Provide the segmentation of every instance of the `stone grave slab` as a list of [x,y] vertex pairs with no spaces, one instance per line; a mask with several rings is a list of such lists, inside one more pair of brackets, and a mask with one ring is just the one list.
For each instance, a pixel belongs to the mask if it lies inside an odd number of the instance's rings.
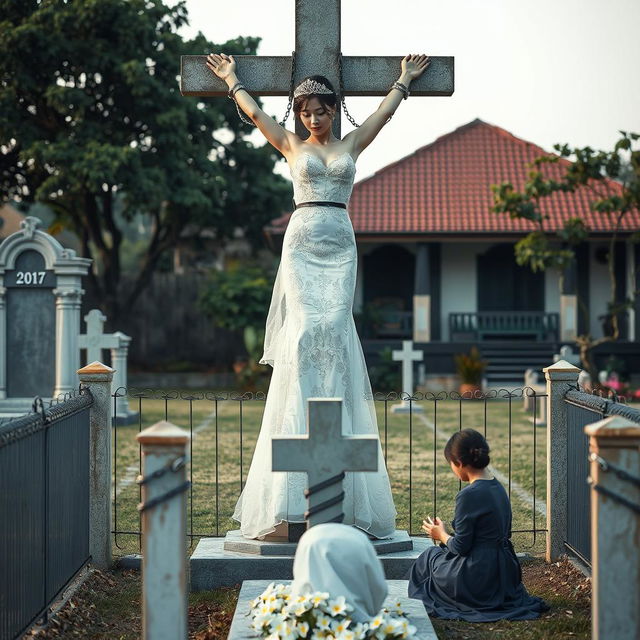
[[[227,532],[223,546],[224,550],[265,556],[294,555],[297,547],[297,542],[277,542],[244,538],[239,529]],[[377,553],[382,554],[400,551],[407,551],[413,548],[412,540],[406,531],[397,529],[392,537],[385,539],[370,539]]]
[[[190,563],[191,587],[193,591],[210,590],[225,586],[234,586],[246,580],[284,581],[292,579],[293,553],[285,555],[262,555],[224,550],[224,538],[201,538],[192,555]],[[406,575],[415,559],[429,546],[434,543],[430,539],[415,536],[409,538],[412,545],[411,549],[379,554],[387,579],[392,580],[403,579]]]
[[[430,620],[426,613],[421,601],[408,598],[407,593],[408,582],[404,580],[388,580],[389,594],[384,606],[399,600],[412,625],[417,628],[415,640],[437,640],[437,636]],[[243,582],[229,635],[227,640],[255,640],[257,637],[254,631],[249,627],[250,618],[246,615],[249,610],[249,602],[263,592],[271,581],[267,580],[252,580]]]

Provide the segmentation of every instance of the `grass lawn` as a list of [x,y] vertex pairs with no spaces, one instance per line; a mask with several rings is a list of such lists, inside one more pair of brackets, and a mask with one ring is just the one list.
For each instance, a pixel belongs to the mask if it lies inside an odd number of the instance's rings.
[[[439,638],[443,640],[494,640],[498,638],[505,640],[534,640],[571,638],[581,640],[590,639],[590,582],[567,561],[549,565],[538,559],[530,559],[523,564],[523,581],[529,592],[544,598],[553,608],[540,619],[531,621],[488,623],[469,623],[432,620]],[[33,631],[29,636],[43,639],[64,638],[83,638],[87,640],[135,640],[141,636],[140,597],[140,574],[132,571],[95,571],[52,620],[47,628]],[[195,640],[223,640],[227,635],[237,600],[238,588],[191,594],[189,598],[189,638]]]
[[[382,446],[386,456],[393,494],[398,514],[397,527],[419,535],[421,521],[425,515],[438,515],[446,521],[452,519],[455,495],[460,485],[451,472],[442,454],[445,442],[452,433],[461,428],[472,427],[486,433],[492,450],[492,464],[506,479],[510,477],[514,530],[542,529],[545,525],[543,517],[532,508],[531,500],[534,490],[537,501],[544,500],[546,463],[546,428],[532,425],[530,412],[524,412],[522,398],[509,399],[424,401],[417,403],[424,411],[412,415],[390,413],[392,402],[375,401]],[[139,531],[139,519],[136,508],[140,498],[135,479],[139,472],[139,448],[135,438],[139,430],[165,418],[193,432],[190,471],[193,486],[189,498],[188,529],[196,535],[222,535],[238,526],[231,518],[234,506],[249,468],[264,409],[264,400],[204,399],[196,392],[183,392],[182,397],[131,399],[132,408],[143,410],[139,424],[118,427],[114,432],[115,490],[117,494],[117,511],[114,506],[114,528],[119,531]],[[542,551],[545,534],[515,533],[513,541],[519,550]],[[114,554],[119,555],[138,552],[138,536],[120,533],[114,540]]]

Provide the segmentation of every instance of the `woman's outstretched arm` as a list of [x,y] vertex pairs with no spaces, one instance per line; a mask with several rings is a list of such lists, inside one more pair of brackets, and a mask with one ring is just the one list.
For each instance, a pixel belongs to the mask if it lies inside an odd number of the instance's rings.
[[[238,105],[264,135],[268,142],[284,155],[287,156],[291,148],[291,137],[296,135],[292,132],[288,131],[262,110],[246,90],[240,88],[235,94],[235,99]],[[233,57],[220,52],[220,54],[210,54],[207,58],[207,65],[211,71],[221,79],[225,81],[230,90],[240,82],[236,73],[237,66]]]
[[[361,126],[345,136],[344,140],[351,140],[356,156],[372,142],[389,119],[395,112],[403,98],[403,93],[396,89],[391,89],[388,94],[382,101],[377,110],[365,120]],[[397,81],[408,88],[412,80],[420,76],[430,64],[430,57],[423,55],[409,54],[402,59],[401,66],[401,75]]]

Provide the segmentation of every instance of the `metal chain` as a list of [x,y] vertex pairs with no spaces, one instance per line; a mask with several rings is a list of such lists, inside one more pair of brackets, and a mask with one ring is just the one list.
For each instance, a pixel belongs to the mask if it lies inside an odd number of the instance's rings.
[[590,481],[590,483],[595,491],[605,496],[635,512],[636,514],[640,515],[640,504],[637,504],[626,498],[607,488],[600,485],[594,483]]
[[[295,50],[292,53],[291,73],[290,80],[290,88],[288,98],[288,102],[284,118],[279,123],[283,128],[290,114],[293,102],[294,78],[296,65],[295,56]],[[255,123],[245,117],[234,97],[231,97],[235,104],[238,115],[242,122],[251,126],[256,127]]]
[[187,459],[186,456],[180,456],[171,461],[161,468],[145,476],[139,476],[136,481],[138,485],[143,485],[164,475],[169,472],[176,472],[184,467]]
[[341,104],[345,115],[351,124],[356,128],[360,127],[349,113],[346,106],[345,97],[345,91],[344,87],[342,54],[340,51],[339,58],[339,72],[340,94]]
[[596,453],[591,453],[589,456],[590,461],[597,463],[604,472],[613,471],[616,476],[621,480],[629,482],[640,488],[640,478],[630,473],[618,466],[597,455]]
[[283,120],[279,124],[284,127],[285,123],[287,120],[290,114],[293,102],[294,84],[294,79],[296,66],[296,62],[295,51],[292,51],[291,75],[290,78],[290,88],[287,107]]

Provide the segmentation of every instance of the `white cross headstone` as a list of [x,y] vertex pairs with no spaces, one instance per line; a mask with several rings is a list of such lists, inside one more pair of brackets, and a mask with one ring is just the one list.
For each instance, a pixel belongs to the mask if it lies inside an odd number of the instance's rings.
[[116,423],[121,424],[129,424],[139,415],[130,409],[126,392],[127,386],[127,357],[129,345],[131,341],[130,337],[121,332],[115,332],[111,334],[104,334],[104,324],[107,317],[98,309],[93,309],[84,317],[86,324],[86,333],[79,336],[79,348],[87,351],[86,363],[102,361],[102,349],[109,349],[111,354],[111,366],[115,371],[114,375],[112,392],[119,392],[116,401]]
[[308,528],[325,522],[339,522],[343,520],[342,502],[344,497],[342,480],[344,472],[378,471],[378,437],[371,435],[342,435],[342,400],[335,398],[313,398],[308,400],[307,433],[299,435],[272,436],[272,471],[277,472],[303,472],[307,473],[309,489],[305,493],[308,498],[308,510],[305,516]]
[[[402,350],[394,350],[392,353],[393,360],[402,362],[402,393],[412,396],[414,392],[413,373],[413,363],[416,361],[422,361],[424,356],[423,351],[413,350],[413,341],[409,340],[404,340]],[[391,407],[392,413],[407,412],[411,410],[418,412],[423,410],[421,406],[415,403],[411,403],[407,400],[402,400],[402,402]]]
[[560,348],[560,352],[554,355],[554,362],[557,362],[561,360],[564,360],[575,366],[581,366],[581,359],[579,354],[575,353],[570,345],[565,345]]
[[[294,85],[307,76],[317,74],[325,75],[339,91],[339,70],[341,51],[341,0],[295,0],[295,64]],[[401,56],[343,56],[342,61],[344,84],[344,96],[385,96],[400,73]],[[290,56],[234,56],[238,63],[238,75],[249,92],[255,95],[272,96],[289,96],[292,60]],[[189,55],[181,57],[180,89],[183,96],[227,96],[228,87],[207,68],[205,55]],[[454,90],[454,57],[432,57],[428,71],[411,84],[411,96],[451,96]],[[334,134],[340,138],[340,117],[334,120]],[[296,132],[304,138],[309,134],[298,122]]]

